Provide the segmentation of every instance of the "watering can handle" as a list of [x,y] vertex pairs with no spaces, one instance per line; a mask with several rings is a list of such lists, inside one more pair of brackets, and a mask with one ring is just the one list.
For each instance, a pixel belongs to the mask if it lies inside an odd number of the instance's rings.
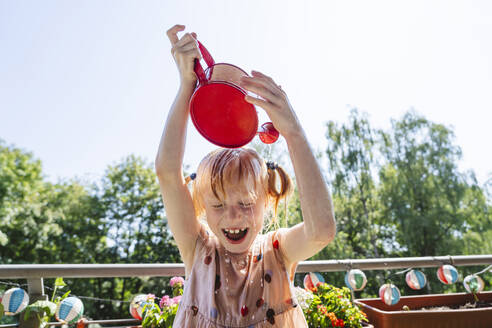
[[[200,63],[199,59],[195,59],[194,68],[194,70],[198,78],[199,82],[199,84],[203,84],[207,82],[207,78],[205,74],[204,70]],[[205,47],[201,42],[197,40],[198,46],[204,60],[208,67],[209,67],[215,64],[214,60],[208,51]]]

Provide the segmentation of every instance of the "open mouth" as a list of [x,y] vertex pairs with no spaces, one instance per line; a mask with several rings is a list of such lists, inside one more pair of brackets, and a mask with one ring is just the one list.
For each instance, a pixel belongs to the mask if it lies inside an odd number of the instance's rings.
[[232,243],[239,243],[243,241],[247,234],[249,229],[248,228],[245,228],[241,229],[222,229],[222,231],[228,240]]

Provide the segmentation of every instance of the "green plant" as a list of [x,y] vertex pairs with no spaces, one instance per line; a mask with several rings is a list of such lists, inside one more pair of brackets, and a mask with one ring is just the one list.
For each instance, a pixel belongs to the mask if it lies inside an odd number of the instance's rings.
[[326,283],[322,283],[315,287],[310,291],[306,291],[298,287],[296,289],[296,295],[299,303],[304,313],[307,322],[310,327],[335,327],[358,328],[362,327],[362,322],[368,321],[364,312],[351,302],[351,297],[350,290],[345,287],[339,288]]
[[66,285],[62,278],[58,277],[55,281],[55,287],[50,301],[39,300],[27,306],[25,310],[24,316],[24,320],[28,320],[32,314],[36,315],[39,322],[41,328],[45,327],[48,322],[49,322],[51,317],[55,314],[58,304],[63,300],[69,295],[71,291],[67,291],[63,296],[56,296],[57,289],[63,289]]
[[160,299],[159,306],[155,303],[155,296],[151,294],[148,295],[147,301],[143,309],[144,316],[142,322],[142,328],[171,328],[175,318],[183,291],[184,279],[180,277],[174,277],[170,280],[170,284],[173,290],[173,295],[172,299],[169,295],[165,295]]

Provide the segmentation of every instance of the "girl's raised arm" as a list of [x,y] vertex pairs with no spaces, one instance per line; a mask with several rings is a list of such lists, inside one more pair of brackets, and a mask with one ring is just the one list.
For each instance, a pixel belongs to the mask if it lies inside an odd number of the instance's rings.
[[253,77],[242,77],[242,87],[260,96],[261,98],[246,96],[246,101],[264,108],[275,127],[284,137],[287,143],[294,170],[299,191],[300,201],[303,218],[303,222],[288,229],[281,229],[279,236],[282,250],[287,262],[291,264],[309,258],[318,252],[334,239],[336,227],[331,197],[318,164],[296,115],[289,102],[286,94],[271,78],[259,72],[252,71]]
[[183,25],[176,25],[166,32],[172,44],[172,53],[178,67],[181,82],[179,90],[168,114],[155,162],[155,168],[158,178],[168,222],[179,249],[188,274],[192,265],[196,239],[199,231],[199,223],[196,217],[191,196],[183,177],[182,167],[186,136],[186,131],[189,114],[189,101],[193,93],[196,81],[196,76],[193,70],[195,58],[201,58],[196,41],[196,34],[187,33],[180,40],[177,36],[177,32],[185,30]]

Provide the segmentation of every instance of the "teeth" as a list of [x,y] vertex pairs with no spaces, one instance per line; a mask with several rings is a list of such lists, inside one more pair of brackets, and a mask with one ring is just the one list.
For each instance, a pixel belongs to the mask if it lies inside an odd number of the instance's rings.
[[243,232],[247,230],[247,228],[242,228],[244,229],[224,229],[225,232],[230,233],[237,234],[241,232]]

